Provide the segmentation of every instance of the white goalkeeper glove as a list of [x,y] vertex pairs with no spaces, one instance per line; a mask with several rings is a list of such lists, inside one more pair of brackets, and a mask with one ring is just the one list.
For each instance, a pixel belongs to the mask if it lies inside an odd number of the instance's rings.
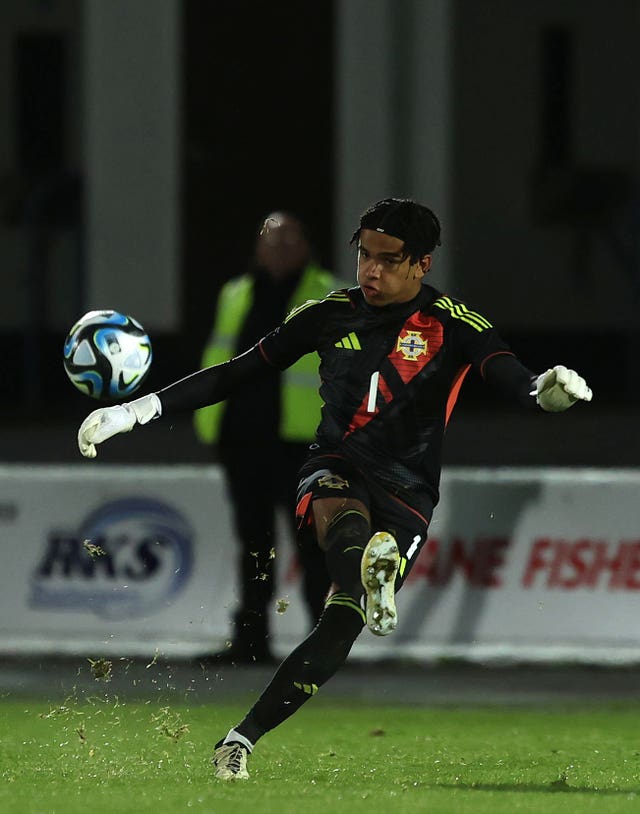
[[574,371],[559,364],[537,377],[535,381],[535,389],[529,394],[536,397],[537,404],[544,410],[550,412],[560,412],[566,410],[579,400],[590,402],[592,398],[592,391],[587,385],[585,380]]
[[96,409],[85,418],[78,431],[78,443],[81,454],[86,457],[95,458],[97,453],[95,445],[101,443],[117,434],[131,431],[136,424],[145,424],[161,415],[162,409],[160,398],[153,393],[133,401],[119,405]]

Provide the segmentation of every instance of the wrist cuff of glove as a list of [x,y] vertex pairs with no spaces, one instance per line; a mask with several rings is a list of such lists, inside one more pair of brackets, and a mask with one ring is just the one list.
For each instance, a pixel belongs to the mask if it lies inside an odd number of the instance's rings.
[[159,398],[155,392],[128,403],[127,405],[133,412],[138,423],[144,425],[152,420],[161,416],[162,412],[162,406]]

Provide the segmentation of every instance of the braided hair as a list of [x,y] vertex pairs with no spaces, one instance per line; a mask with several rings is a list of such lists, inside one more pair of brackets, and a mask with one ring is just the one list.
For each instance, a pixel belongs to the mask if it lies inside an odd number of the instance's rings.
[[370,206],[361,216],[359,226],[351,238],[350,245],[358,241],[362,229],[368,229],[390,235],[403,241],[405,256],[409,257],[412,264],[441,245],[441,228],[439,220],[432,210],[410,199],[386,198]]

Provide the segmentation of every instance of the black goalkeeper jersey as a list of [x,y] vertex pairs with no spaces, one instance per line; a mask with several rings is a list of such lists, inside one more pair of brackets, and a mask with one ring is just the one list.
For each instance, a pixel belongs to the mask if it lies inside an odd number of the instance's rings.
[[[321,452],[339,452],[395,494],[409,497],[426,489],[433,500],[437,502],[444,431],[465,376],[472,366],[483,376],[486,362],[497,355],[514,355],[488,320],[460,301],[444,295],[425,284],[411,302],[381,307],[369,307],[358,287],[332,292],[321,301],[310,301],[293,310],[282,325],[262,339],[258,345],[266,361],[280,370],[289,366],[306,353],[317,352],[320,358],[320,393],[324,404],[316,438]],[[522,389],[522,378],[529,379],[529,371],[522,367],[522,375],[514,377],[512,390]]]

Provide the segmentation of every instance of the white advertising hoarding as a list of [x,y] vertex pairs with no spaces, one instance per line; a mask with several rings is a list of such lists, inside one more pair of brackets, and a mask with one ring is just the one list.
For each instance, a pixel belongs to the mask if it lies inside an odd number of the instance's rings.
[[[223,478],[216,466],[145,467],[83,464],[62,467],[9,465],[0,467],[0,653],[79,653],[84,654],[193,656],[219,649],[230,636],[230,619],[236,603],[236,550]],[[624,662],[640,660],[640,632],[637,609],[640,586],[640,472],[626,470],[450,469],[443,472],[442,497],[431,524],[430,536],[398,597],[399,627],[391,636],[378,639],[365,630],[354,646],[353,656],[494,659],[563,659]],[[309,625],[300,592],[295,550],[282,522],[276,560],[278,580],[271,613],[275,651],[283,655],[305,635]]]

